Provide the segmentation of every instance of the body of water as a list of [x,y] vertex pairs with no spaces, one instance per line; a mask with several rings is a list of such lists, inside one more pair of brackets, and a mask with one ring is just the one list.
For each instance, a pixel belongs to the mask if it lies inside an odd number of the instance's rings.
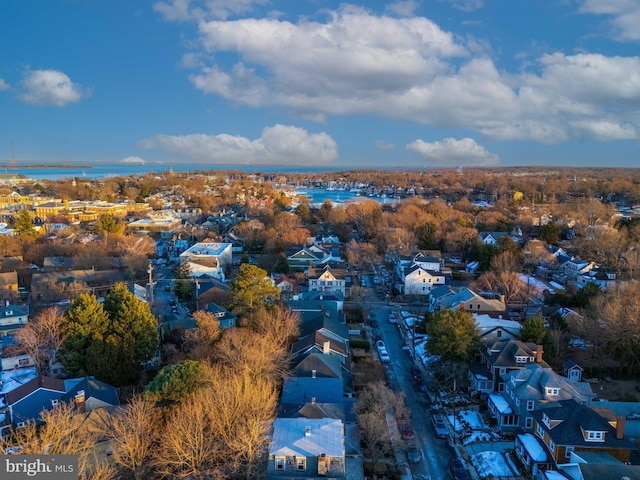
[[77,177],[81,177],[89,179],[96,179],[115,176],[141,175],[152,172],[158,173],[171,171],[178,172],[211,171],[215,172],[238,171],[261,173],[316,173],[333,172],[357,169],[359,167],[348,167],[338,168],[334,166],[315,167],[303,166],[286,166],[230,165],[216,165],[193,163],[146,163],[142,164],[136,163],[91,163],[91,168],[75,165],[57,167],[45,167],[23,168],[19,165],[11,168],[0,168],[0,172],[5,173],[22,174],[35,180],[49,179],[54,180]]

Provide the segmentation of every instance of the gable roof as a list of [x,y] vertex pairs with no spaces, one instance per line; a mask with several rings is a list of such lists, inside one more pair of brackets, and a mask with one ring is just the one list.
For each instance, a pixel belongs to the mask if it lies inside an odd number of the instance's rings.
[[[547,407],[531,412],[538,423],[549,435],[557,445],[568,445],[595,448],[611,448],[630,449],[635,447],[629,440],[616,438],[616,431],[607,418],[599,414],[591,407],[577,403],[575,400],[569,399],[551,403]],[[605,442],[587,442],[583,436],[583,431],[605,431]],[[542,419],[545,414],[553,421],[559,421],[551,428],[547,427]]]
[[337,356],[313,352],[309,352],[299,356],[295,365],[294,364],[292,375],[296,377],[308,377],[312,376],[312,372],[316,371],[316,378],[328,377],[333,378],[342,378],[342,368],[340,360]]
[[66,391],[64,382],[65,381],[57,378],[39,375],[6,394],[7,405],[14,405],[40,389],[57,392],[64,394]]
[[[325,418],[321,419],[297,418],[276,418],[273,425],[272,443],[269,448],[269,455],[274,456],[286,456],[317,457],[323,454],[330,457],[341,457],[345,455],[343,424],[342,420]],[[308,435],[304,432],[307,428],[309,431]]]
[[329,347],[331,352],[334,352],[342,356],[347,357],[347,348],[345,342],[330,338],[317,331],[316,332],[301,338],[294,343],[291,348],[291,353],[295,355],[299,353],[310,351],[315,348],[322,353],[325,342],[329,342]]
[[67,393],[63,396],[61,400],[66,402],[73,401],[80,391],[85,391],[85,399],[94,398],[110,405],[115,406],[120,404],[117,389],[111,385],[98,380],[91,376],[75,379],[65,381],[68,388]]
[[346,423],[354,423],[358,420],[355,411],[355,402],[343,402],[339,403],[280,403],[278,410],[278,418],[295,418],[318,419],[326,418],[339,419]]
[[[511,386],[515,396],[523,400],[546,400],[555,401],[569,399],[573,399],[580,403],[589,403],[593,397],[593,392],[591,386],[588,382],[578,382],[570,381],[564,377],[547,368],[543,368],[540,364],[529,364],[522,369],[509,372],[501,377]],[[547,395],[546,388],[555,388],[559,389],[558,395]],[[512,398],[506,398],[511,404]],[[513,386],[512,380],[515,381],[515,386]]]
[[308,335],[319,330],[325,330],[332,333],[346,341],[349,339],[349,330],[347,326],[328,313],[321,312],[321,314],[301,316],[300,336]]

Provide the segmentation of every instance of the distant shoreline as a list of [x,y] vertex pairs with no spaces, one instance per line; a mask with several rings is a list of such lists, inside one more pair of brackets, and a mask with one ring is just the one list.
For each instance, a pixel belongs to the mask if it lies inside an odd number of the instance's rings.
[[94,166],[86,165],[81,165],[47,164],[36,164],[14,165],[0,164],[0,168],[17,170],[15,169],[34,168],[41,168],[62,169],[75,168],[92,169]]

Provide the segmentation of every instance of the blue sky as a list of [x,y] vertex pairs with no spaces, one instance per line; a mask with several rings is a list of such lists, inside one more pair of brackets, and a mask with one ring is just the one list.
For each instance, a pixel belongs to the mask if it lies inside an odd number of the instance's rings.
[[640,166],[640,3],[636,0],[423,0],[338,2],[321,0],[4,0],[0,8],[0,162],[11,159],[11,141],[17,162],[197,162],[205,164],[304,165],[323,167],[428,167],[548,165],[565,166]]

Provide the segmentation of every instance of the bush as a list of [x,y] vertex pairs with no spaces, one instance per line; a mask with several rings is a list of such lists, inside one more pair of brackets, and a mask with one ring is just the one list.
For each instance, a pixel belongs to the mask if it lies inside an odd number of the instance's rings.
[[366,350],[364,351],[369,351],[370,349],[370,344],[368,341],[364,340],[354,340],[350,342],[351,348],[358,348]]

